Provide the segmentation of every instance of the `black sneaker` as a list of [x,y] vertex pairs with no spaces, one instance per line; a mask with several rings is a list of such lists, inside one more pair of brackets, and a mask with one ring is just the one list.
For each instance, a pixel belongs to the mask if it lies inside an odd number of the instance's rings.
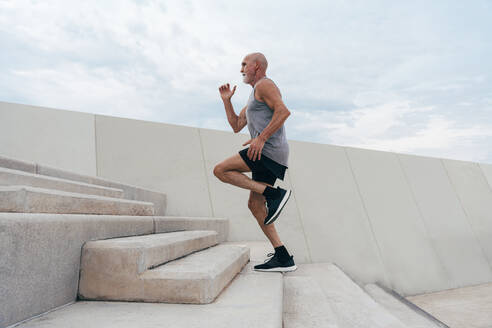
[[269,272],[269,271],[276,272],[284,272],[295,271],[297,268],[295,264],[293,258],[292,254],[287,261],[281,261],[280,258],[273,253],[269,253],[267,256],[272,258],[265,260],[265,263],[258,265],[254,266],[254,270],[258,271],[262,271]]
[[268,213],[264,221],[264,224],[267,225],[274,222],[278,217],[291,195],[291,190],[285,190],[279,187],[276,188],[280,191],[279,197],[274,199],[266,198],[266,205]]

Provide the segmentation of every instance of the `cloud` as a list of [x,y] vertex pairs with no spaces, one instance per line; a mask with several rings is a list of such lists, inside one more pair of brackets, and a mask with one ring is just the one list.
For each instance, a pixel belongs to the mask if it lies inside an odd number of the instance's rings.
[[[252,51],[263,51],[269,60],[269,74],[280,87],[285,103],[293,113],[287,123],[289,137],[302,140],[410,151],[430,151],[460,159],[492,161],[492,155],[486,149],[492,149],[486,121],[491,119],[492,62],[488,60],[492,55],[490,6],[486,0],[464,6],[460,1],[408,2],[312,1],[301,6],[293,1],[236,4],[229,1],[132,1],[128,0],[69,2],[57,0],[36,1],[22,0],[0,0],[0,100],[201,127],[229,130],[217,89],[220,84],[227,82],[239,85],[233,100],[237,113],[245,104],[252,88],[243,84],[239,72],[242,56]],[[476,141],[464,147],[463,139]]]
[[309,141],[395,152],[460,159],[456,154],[468,156],[473,156],[476,160],[485,161],[489,158],[490,152],[487,147],[492,136],[492,122],[476,123],[472,125],[464,125],[437,113],[435,108],[429,107],[412,107],[409,101],[398,102],[354,109],[349,112],[310,112],[296,111],[287,126],[298,136],[309,135],[315,138],[299,138]]

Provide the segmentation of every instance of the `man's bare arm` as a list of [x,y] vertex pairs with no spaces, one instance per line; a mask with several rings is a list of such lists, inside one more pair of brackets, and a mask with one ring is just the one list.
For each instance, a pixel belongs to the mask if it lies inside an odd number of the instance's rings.
[[256,90],[258,98],[266,103],[273,111],[273,116],[271,121],[261,133],[258,137],[265,141],[269,139],[284,123],[290,114],[291,114],[281,99],[281,95],[276,85],[272,81],[266,80],[257,86]]
[[242,110],[238,118],[237,123],[237,129],[233,132],[237,133],[241,131],[246,125],[247,124],[246,111],[247,106],[245,106]]
[[243,123],[243,116],[245,119],[245,109],[244,107],[239,116],[236,115],[231,102],[231,98],[236,90],[236,86],[231,90],[229,84],[225,84],[219,87],[219,92],[223,101],[226,112],[227,118],[230,125],[235,133],[239,132],[244,126]]

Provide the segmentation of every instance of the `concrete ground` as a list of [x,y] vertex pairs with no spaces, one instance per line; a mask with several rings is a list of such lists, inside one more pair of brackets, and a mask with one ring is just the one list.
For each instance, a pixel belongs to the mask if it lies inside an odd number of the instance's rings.
[[438,292],[407,297],[407,299],[423,309],[447,325],[452,328],[492,328],[492,283],[488,283],[479,285],[447,290]]

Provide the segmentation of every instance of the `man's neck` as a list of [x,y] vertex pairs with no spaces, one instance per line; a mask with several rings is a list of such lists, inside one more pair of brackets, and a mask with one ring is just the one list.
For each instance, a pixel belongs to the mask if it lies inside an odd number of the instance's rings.
[[260,80],[261,80],[265,78],[266,78],[266,74],[264,73],[260,74],[259,73],[256,77],[255,75],[255,79],[250,83],[253,88]]

